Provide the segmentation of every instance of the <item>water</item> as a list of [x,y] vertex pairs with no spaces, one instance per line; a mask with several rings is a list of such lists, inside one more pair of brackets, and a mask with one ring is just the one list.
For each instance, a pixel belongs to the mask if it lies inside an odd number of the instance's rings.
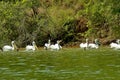
[[120,75],[120,56],[119,51],[105,50],[98,50],[100,51],[95,50],[83,51],[79,49],[74,49],[76,50],[70,49],[64,49],[66,50],[56,51],[43,51],[45,50],[34,52],[35,53],[23,52],[16,52],[0,53],[0,80],[120,80],[119,73]]

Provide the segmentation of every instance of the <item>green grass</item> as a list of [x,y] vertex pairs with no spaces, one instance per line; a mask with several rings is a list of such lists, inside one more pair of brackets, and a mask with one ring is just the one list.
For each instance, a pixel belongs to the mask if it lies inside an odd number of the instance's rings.
[[63,48],[63,50],[57,51],[43,50],[41,49],[37,51],[33,52],[26,52],[23,50],[22,52],[22,50],[18,52],[0,52],[0,80],[120,80],[119,73],[120,75],[120,51],[118,50],[113,50],[105,47],[97,50],[94,49],[90,50],[85,50],[78,48]]

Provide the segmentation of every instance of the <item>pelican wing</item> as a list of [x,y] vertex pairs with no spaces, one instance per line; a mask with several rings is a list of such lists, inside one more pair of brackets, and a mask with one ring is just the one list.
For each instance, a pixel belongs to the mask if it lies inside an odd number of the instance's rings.
[[3,51],[7,51],[14,50],[14,48],[12,46],[6,45],[3,47]]
[[35,50],[35,48],[31,45],[27,45],[26,48],[27,51],[31,50]]

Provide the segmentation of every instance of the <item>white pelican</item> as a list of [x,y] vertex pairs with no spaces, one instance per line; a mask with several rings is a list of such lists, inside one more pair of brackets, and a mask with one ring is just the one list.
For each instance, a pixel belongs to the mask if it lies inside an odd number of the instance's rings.
[[26,51],[36,51],[34,50],[38,49],[35,43],[35,40],[34,42],[33,40],[32,45],[27,45],[26,47]]
[[3,46],[3,51],[11,51],[16,49],[14,48],[17,48],[13,40],[11,43],[12,46],[8,45]]
[[45,43],[44,48],[45,50],[46,48],[46,50],[50,48],[51,42],[50,38],[48,41],[48,43]]
[[110,48],[116,49],[116,50],[120,49],[120,39],[119,39],[115,41],[117,42],[116,43],[112,42],[111,44],[110,42]]
[[117,39],[116,42],[118,44],[120,44],[120,39]]
[[119,44],[113,42],[111,43],[110,44],[110,48],[117,48],[115,47]]
[[89,42],[88,47],[94,49],[98,49],[99,48],[99,44],[100,44],[98,40],[99,39],[95,39],[95,43],[90,43]]
[[81,49],[82,48],[87,49],[88,47],[88,42],[89,44],[88,40],[87,38],[85,43],[82,43],[79,45]]
[[62,49],[62,46],[60,46],[60,42],[62,42],[62,40],[57,40],[57,43],[53,45],[54,44],[50,45],[50,49],[53,50],[58,50]]

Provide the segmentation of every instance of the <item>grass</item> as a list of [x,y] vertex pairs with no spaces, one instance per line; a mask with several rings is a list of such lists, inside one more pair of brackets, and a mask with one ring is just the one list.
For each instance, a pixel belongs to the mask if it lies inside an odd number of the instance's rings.
[[93,49],[84,51],[86,50],[84,50],[79,48],[63,48],[63,50],[58,51],[54,51],[39,49],[38,51],[32,52],[26,52],[23,50],[22,50],[18,52],[1,52],[0,55],[0,79],[3,80],[44,80],[119,80],[120,78],[119,76],[120,72],[120,51],[118,50],[114,50],[104,47],[103,47],[97,50]]

